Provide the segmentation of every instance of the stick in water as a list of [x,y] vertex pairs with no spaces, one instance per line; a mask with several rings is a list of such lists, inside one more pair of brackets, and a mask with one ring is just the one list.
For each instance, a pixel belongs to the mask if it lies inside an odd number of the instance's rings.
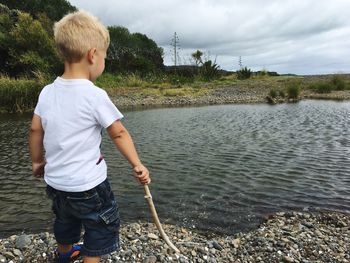
[[180,252],[170,240],[169,238],[164,231],[160,222],[156,211],[148,185],[144,185],[144,189],[146,194],[145,197],[145,198],[147,201],[155,224],[156,224],[158,231],[159,231],[161,236],[168,246],[175,251],[175,252],[180,253]]

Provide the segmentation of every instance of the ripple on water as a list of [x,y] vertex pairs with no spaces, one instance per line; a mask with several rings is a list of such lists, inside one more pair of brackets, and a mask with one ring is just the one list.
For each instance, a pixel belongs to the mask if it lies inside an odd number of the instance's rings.
[[[296,104],[270,105],[231,105],[189,108],[158,109],[132,112],[126,112],[124,124],[130,130],[144,163],[150,168],[153,183],[151,188],[161,221],[169,223],[176,223],[208,230],[230,233],[249,229],[259,223],[263,215],[281,210],[294,209],[328,209],[350,211],[350,102],[304,101]],[[31,176],[29,157],[27,146],[28,129],[30,120],[30,116],[18,117],[1,115],[0,120],[0,180],[0,227],[2,234],[17,232],[23,229],[44,230],[51,226],[52,216],[50,209],[50,203],[45,196],[45,184]],[[148,209],[143,197],[143,189],[131,178],[132,172],[127,163],[104,136],[102,148],[109,166],[109,177],[118,200],[123,221],[150,220]]]

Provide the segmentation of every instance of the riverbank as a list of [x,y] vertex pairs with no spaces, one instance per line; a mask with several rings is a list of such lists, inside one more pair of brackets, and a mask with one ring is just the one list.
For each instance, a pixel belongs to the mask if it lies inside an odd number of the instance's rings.
[[[273,91],[277,94],[274,103],[279,103],[309,99],[340,100],[350,100],[350,89],[338,90],[333,89],[322,93],[317,89],[317,85],[331,82],[333,76],[329,75],[323,76],[284,77],[278,77],[258,78],[238,81],[231,79],[204,84],[194,87],[183,87],[163,89],[158,87],[144,87],[121,89],[112,89],[108,90],[113,102],[121,109],[145,108],[150,107],[170,107],[187,106],[244,103],[271,103],[271,92]],[[288,89],[293,86],[299,90],[296,98],[290,99],[288,96]],[[350,75],[341,75],[345,83],[350,83]]]
[[[350,100],[350,74],[338,75],[298,76],[255,77],[244,80],[238,80],[235,75],[224,76],[219,79],[207,82],[199,81],[195,81],[187,83],[175,83],[163,82],[159,80],[153,82],[143,80],[135,75],[127,76],[122,78],[108,74],[100,77],[96,82],[97,85],[107,91],[115,104],[121,109],[126,109],[156,107],[169,107],[243,103],[280,103],[305,99],[320,99],[343,100]],[[0,112],[32,112],[37,100],[41,88],[52,81],[43,79],[34,80],[22,79],[10,79],[4,77],[0,79]],[[294,94],[289,94],[291,88],[294,89]]]
[[[121,250],[103,258],[102,262],[140,262],[144,263],[165,262],[235,262],[239,263],[248,262],[300,262],[304,263],[311,262],[350,262],[350,214],[331,212],[304,213],[294,212],[281,212],[270,216],[256,229],[246,233],[239,233],[232,236],[222,236],[214,234],[201,234],[192,229],[187,229],[170,225],[164,225],[165,232],[181,252],[175,255],[160,238],[154,225],[150,223],[135,223],[124,225],[121,229]],[[0,262],[52,262],[52,252],[55,246],[55,242],[52,234],[47,233],[14,235],[8,238],[0,240]]]

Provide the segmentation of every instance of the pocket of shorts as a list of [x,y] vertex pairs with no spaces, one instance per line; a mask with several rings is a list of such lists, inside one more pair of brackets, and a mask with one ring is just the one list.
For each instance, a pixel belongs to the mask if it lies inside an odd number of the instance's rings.
[[109,224],[117,223],[119,227],[119,223],[120,219],[119,216],[119,212],[116,206],[115,205],[111,207],[108,210],[101,212],[99,216],[106,225],[111,225]]
[[71,208],[76,211],[82,214],[88,213],[92,211],[96,211],[100,209],[102,205],[99,196],[97,192],[93,193],[95,194],[79,197],[71,196],[67,196],[66,199]]

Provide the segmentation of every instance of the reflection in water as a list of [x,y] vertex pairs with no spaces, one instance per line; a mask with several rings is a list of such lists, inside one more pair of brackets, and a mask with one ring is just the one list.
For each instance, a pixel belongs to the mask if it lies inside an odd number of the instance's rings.
[[[125,113],[126,117],[123,122],[132,134],[143,161],[150,169],[153,182],[150,188],[162,222],[181,224],[206,230],[212,230],[231,234],[254,227],[265,214],[281,210],[328,209],[350,211],[350,181],[349,177],[350,165],[350,102],[303,101],[297,104],[286,104],[274,106],[264,105],[232,105],[185,108],[159,109],[129,112]],[[45,186],[43,182],[32,177],[27,147],[27,132],[31,117],[11,117],[3,115],[0,119],[0,179],[0,223],[1,235],[17,232],[23,229],[37,231],[49,228],[52,218],[49,201],[45,198]],[[119,201],[121,213],[124,222],[140,220],[151,220],[146,203],[143,197],[143,190],[132,177],[130,167],[105,136],[103,143],[103,149],[109,168],[109,177]]]

